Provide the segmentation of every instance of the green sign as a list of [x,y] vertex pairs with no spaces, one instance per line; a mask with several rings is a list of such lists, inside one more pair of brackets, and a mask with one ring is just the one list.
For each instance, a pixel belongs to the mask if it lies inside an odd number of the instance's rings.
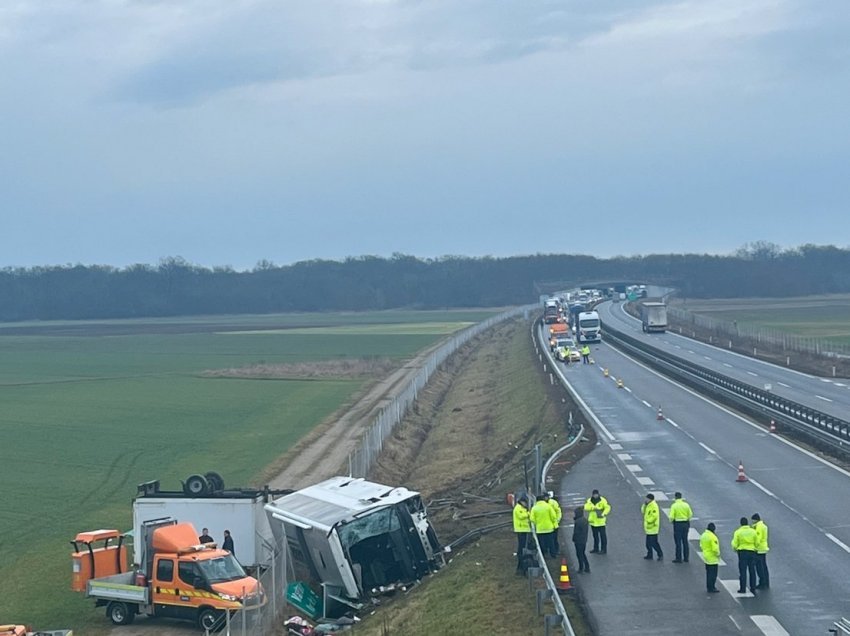
[[313,619],[318,619],[323,615],[322,599],[316,594],[304,582],[294,582],[287,585],[286,597],[287,601],[292,605],[307,614]]
[[638,297],[636,293],[632,292],[629,292],[627,297],[629,301],[635,301],[637,298]]

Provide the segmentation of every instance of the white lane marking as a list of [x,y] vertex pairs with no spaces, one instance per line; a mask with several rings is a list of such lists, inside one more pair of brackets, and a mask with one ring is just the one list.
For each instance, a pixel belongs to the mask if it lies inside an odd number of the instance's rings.
[[679,349],[683,348],[679,345],[675,345],[674,344],[675,348]]
[[626,464],[626,469],[633,473],[639,472],[643,472],[643,470],[641,466],[636,464]]
[[834,381],[828,378],[820,378],[819,377],[820,381],[827,383],[831,383]]
[[618,443],[610,443],[609,446],[612,450],[622,450],[622,445]]
[[638,482],[643,485],[654,485],[655,483],[651,478],[647,477],[637,477]]
[[666,515],[668,519],[670,518],[671,510],[671,508],[661,508],[662,512]]
[[712,360],[712,358],[708,356],[704,356],[702,357],[706,360],[710,360],[708,361]]
[[642,403],[646,406],[650,408],[652,408],[652,405],[648,402],[646,400],[642,400]]
[[[629,360],[633,363],[662,380],[686,392],[694,397],[751,427],[760,433],[764,433],[763,427],[756,424],[742,416],[687,387],[663,375],[634,358],[607,344],[610,350]],[[775,441],[786,445],[814,460],[850,478],[850,471],[844,469],[795,444],[784,437],[770,437]],[[743,358],[740,354],[735,354]],[[794,372],[801,375],[805,374]]]
[[769,490],[758,482],[750,477],[749,482],[751,483],[760,490],[772,498],[777,499],[779,498]]
[[822,396],[816,394],[815,397],[824,401],[828,402],[832,402],[833,400],[826,397]]
[[786,384],[782,382],[777,382],[777,385],[787,388],[791,388],[790,385]]
[[679,428],[679,425],[673,421],[671,419],[667,418],[667,421],[673,426],[677,428]]
[[[696,551],[697,554],[704,563],[705,559],[704,554],[700,551]],[[718,564],[718,565],[723,566],[727,565],[725,561],[721,558],[720,557]]]
[[660,491],[650,491],[654,494],[656,502],[668,501],[670,499],[669,498],[664,492]]
[[628,387],[624,386],[625,391],[629,392],[627,393],[632,393],[632,390]]
[[716,455],[717,455],[716,451],[715,451],[703,443],[699,441],[699,445],[711,454]]
[[751,615],[750,617],[759,629],[767,636],[791,636],[772,615]]
[[723,364],[724,366],[729,368],[733,368],[733,365],[732,365],[728,363],[724,362]]
[[620,453],[617,455],[619,459],[624,461],[631,460],[632,456],[628,453]]
[[835,386],[839,387],[843,387],[847,386],[847,385],[843,383],[835,382]]
[[739,632],[743,631],[740,625],[734,617],[733,615],[728,615],[728,617],[735,626],[736,628]]
[[688,352],[688,353],[695,354],[695,352],[694,351],[689,349]]
[[699,541],[700,537],[700,533],[694,528],[690,526],[688,533],[688,540],[691,541]]
[[748,591],[740,594],[736,591],[738,590],[739,582],[736,578],[732,580],[721,580],[719,581],[723,586],[733,597],[737,599],[742,598],[754,598],[755,595]]
[[758,374],[754,372],[750,371],[747,371],[748,374],[755,377],[758,377]]
[[553,365],[554,370],[560,378],[564,386],[566,386],[575,400],[579,404],[586,414],[588,414],[593,422],[603,434],[607,437],[609,441],[615,441],[615,437],[599,419],[569,382],[563,372],[563,370],[556,365]]
[[830,533],[826,533],[826,536],[832,541],[847,552],[850,553],[850,546],[849,546]]

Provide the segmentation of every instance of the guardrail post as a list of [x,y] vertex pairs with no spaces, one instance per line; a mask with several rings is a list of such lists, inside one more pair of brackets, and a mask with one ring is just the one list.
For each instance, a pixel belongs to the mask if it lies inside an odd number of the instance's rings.
[[550,599],[552,595],[552,590],[548,589],[536,590],[537,611],[537,615],[540,616],[543,610],[543,605],[546,601]]
[[563,621],[562,617],[556,614],[549,614],[544,617],[544,632],[546,636],[548,636],[551,634],[550,627],[559,627],[563,625]]
[[529,588],[529,592],[533,592],[533,579],[542,577],[542,568],[538,566],[535,566],[527,568],[527,573]]

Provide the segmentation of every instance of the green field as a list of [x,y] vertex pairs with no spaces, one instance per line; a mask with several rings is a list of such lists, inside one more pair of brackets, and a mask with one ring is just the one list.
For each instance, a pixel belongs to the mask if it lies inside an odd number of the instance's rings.
[[838,343],[850,344],[850,295],[830,295],[781,299],[738,299],[694,300],[688,299],[686,303],[675,301],[671,306],[682,307],[695,313],[707,315],[719,320],[736,321],[740,324],[756,325],[769,329],[774,329],[794,335],[816,338],[823,338]]
[[104,527],[128,528],[131,522],[131,501],[138,483],[156,478],[172,489],[191,473],[217,470],[230,485],[248,485],[303,435],[347,402],[370,378],[259,380],[203,377],[203,371],[243,366],[381,356],[403,361],[450,332],[492,315],[493,311],[448,311],[192,318],[153,320],[7,324],[0,327],[0,423],[5,461],[0,464],[0,507],[0,618],[48,628],[71,627],[88,634],[107,626],[100,610],[70,590],[69,540],[79,531]]

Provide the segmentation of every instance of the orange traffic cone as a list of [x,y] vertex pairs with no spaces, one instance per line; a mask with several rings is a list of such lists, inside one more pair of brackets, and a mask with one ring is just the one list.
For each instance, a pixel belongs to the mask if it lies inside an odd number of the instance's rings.
[[771,433],[775,433],[776,431],[776,427],[775,420],[771,419],[769,427],[769,432]]
[[665,418],[662,411],[662,407],[660,406],[658,407],[657,416],[657,420],[659,420],[660,421],[665,419]]
[[567,566],[566,559],[562,559],[562,562],[560,568],[560,575],[558,584],[557,588],[559,593],[562,593],[572,589],[572,585],[571,585]]
[[736,481],[739,482],[747,482],[748,479],[744,471],[744,467],[742,461],[743,460],[739,460],[738,473]]

